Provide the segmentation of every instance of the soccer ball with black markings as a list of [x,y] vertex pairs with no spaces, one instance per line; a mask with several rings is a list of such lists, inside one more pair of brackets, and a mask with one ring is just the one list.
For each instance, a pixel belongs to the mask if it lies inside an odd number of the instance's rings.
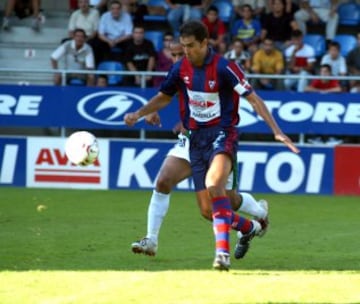
[[83,166],[87,166],[94,163],[97,158],[99,154],[99,147],[97,139],[93,134],[87,131],[78,131],[73,133],[66,139],[65,146],[65,152],[67,157],[73,164]]

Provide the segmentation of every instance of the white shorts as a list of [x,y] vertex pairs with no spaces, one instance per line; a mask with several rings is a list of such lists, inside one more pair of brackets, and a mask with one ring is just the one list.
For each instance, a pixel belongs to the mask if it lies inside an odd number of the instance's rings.
[[[190,163],[189,148],[190,144],[189,139],[188,137],[180,133],[178,136],[178,140],[177,142],[172,149],[171,148],[167,154],[167,156],[171,156],[186,160],[186,161]],[[233,183],[238,179],[234,179],[234,174],[238,170],[235,170],[235,172],[233,170],[230,174],[228,178],[226,186],[226,190],[233,190],[233,189],[237,188],[237,182]]]

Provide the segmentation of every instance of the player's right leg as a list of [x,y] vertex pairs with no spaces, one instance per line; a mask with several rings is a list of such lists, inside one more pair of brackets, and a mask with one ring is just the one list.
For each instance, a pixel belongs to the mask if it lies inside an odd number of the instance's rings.
[[142,240],[132,243],[132,251],[135,253],[142,253],[147,255],[154,256],[157,251],[158,237],[161,225],[169,207],[170,197],[170,193],[173,187],[183,180],[191,176],[191,168],[189,163],[187,160],[169,154],[165,159],[163,163],[157,178],[156,186],[153,192],[148,209],[147,235]]

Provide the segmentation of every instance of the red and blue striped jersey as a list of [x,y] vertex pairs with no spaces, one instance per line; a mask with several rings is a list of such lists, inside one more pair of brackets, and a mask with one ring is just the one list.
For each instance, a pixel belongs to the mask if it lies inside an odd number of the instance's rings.
[[238,111],[240,96],[246,96],[252,92],[252,88],[246,79],[243,71],[235,62],[229,61],[210,49],[205,61],[203,67],[196,67],[185,57],[173,65],[166,78],[160,87],[160,91],[166,95],[173,96],[178,92],[181,119],[185,128],[192,130],[217,125],[225,128],[237,125],[239,121]]

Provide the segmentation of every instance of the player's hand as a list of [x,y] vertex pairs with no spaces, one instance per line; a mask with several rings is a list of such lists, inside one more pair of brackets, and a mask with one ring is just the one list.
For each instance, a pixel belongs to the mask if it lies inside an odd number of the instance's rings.
[[295,153],[299,153],[300,151],[294,144],[291,140],[291,139],[286,136],[285,134],[281,133],[277,134],[275,134],[275,138],[276,140],[281,142],[285,144],[291,151]]
[[186,132],[186,130],[183,125],[181,121],[179,122],[174,126],[173,131],[176,134],[180,133],[185,134]]
[[145,121],[149,124],[155,126],[161,127],[162,126],[161,124],[161,120],[159,115],[158,112],[155,112],[151,113],[145,116]]
[[139,115],[135,112],[133,112],[125,114],[124,119],[124,123],[125,121],[126,125],[131,127],[135,125],[135,124],[138,120],[139,119]]

